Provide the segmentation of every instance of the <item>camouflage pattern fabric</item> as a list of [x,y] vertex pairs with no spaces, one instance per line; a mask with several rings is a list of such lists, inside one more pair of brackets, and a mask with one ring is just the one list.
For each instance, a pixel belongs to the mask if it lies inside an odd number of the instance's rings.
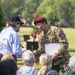
[[[68,45],[69,47],[68,41],[65,34],[62,29],[59,28],[54,26],[49,26],[48,32],[46,33],[41,32],[40,35],[38,43],[39,41],[39,47],[37,51],[36,50],[36,54],[37,56],[43,53],[44,51],[45,53],[45,44],[54,43],[60,43],[60,47],[57,53],[56,52],[57,57],[61,55],[64,57],[60,58],[56,59],[58,60],[53,60],[53,64],[56,65],[57,65],[61,64],[69,60],[70,56],[69,52],[68,51]],[[41,53],[40,54],[40,52],[41,52]],[[69,62],[67,62],[67,63],[68,63]]]
[[53,70],[49,70],[46,74],[47,75],[59,75],[57,71]]

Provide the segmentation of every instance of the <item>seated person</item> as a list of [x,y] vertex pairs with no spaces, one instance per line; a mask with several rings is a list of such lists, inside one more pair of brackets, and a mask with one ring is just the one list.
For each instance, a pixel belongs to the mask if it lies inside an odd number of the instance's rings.
[[64,73],[64,75],[75,75],[75,56],[72,56],[69,60],[69,61],[68,65],[70,69],[69,68],[68,72]]
[[0,75],[8,75],[6,70],[5,69],[4,65],[0,62]]
[[27,50],[27,41],[32,42],[36,41],[35,40],[35,38],[34,34],[30,34],[29,37],[29,39],[23,43],[22,48],[22,50],[23,52]]
[[35,39],[35,41],[38,41],[40,33],[41,32],[37,32],[35,36],[36,36]]
[[29,50],[28,50],[24,52],[22,56],[23,63],[24,65],[18,70],[16,75],[37,75],[38,71],[38,68],[37,70],[34,66],[33,68],[34,60],[34,54]]
[[40,65],[41,63],[42,68],[39,70],[38,75],[59,75],[57,71],[51,69],[52,65],[52,60],[51,56],[45,53],[44,53],[40,56],[39,61]]
[[16,61],[12,55],[13,54],[7,53],[9,54],[4,54],[1,60],[2,65],[3,65],[5,70],[7,73],[7,75],[16,75],[16,72],[18,68],[17,69],[17,65]]
[[34,34],[30,34],[29,36],[29,40],[26,41],[31,41],[31,42],[35,41],[35,38]]

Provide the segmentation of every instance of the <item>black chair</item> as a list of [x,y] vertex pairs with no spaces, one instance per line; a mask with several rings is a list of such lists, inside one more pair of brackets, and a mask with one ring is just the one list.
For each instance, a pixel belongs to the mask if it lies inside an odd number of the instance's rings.
[[23,35],[24,39],[24,41],[27,41],[29,39],[29,35]]

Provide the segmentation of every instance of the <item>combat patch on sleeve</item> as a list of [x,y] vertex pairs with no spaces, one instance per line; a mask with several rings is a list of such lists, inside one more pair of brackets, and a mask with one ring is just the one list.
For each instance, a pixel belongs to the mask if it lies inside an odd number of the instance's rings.
[[62,33],[58,35],[62,38],[66,37],[65,36],[65,35],[66,34]]

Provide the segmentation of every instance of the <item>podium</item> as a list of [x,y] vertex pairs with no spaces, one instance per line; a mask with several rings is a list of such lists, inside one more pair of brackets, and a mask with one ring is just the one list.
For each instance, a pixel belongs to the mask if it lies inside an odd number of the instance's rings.
[[33,51],[38,49],[38,42],[31,42],[27,41],[27,49]]

